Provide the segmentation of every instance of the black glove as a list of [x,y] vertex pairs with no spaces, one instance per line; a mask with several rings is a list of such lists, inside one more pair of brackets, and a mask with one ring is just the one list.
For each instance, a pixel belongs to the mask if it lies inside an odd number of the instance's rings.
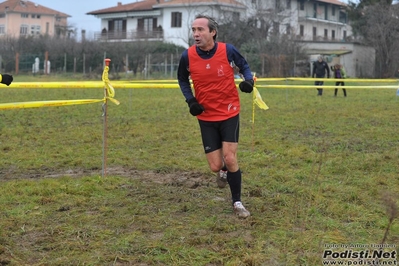
[[1,81],[0,83],[4,84],[8,86],[12,83],[13,79],[13,76],[8,74],[2,74],[2,75],[0,74],[2,77]]
[[189,106],[191,115],[195,116],[199,115],[205,110],[203,106],[202,105],[198,103],[197,99],[195,97],[187,101],[188,105]]
[[246,81],[242,81],[239,85],[240,90],[243,92],[247,93],[251,93],[253,90],[254,81],[252,80],[244,80]]

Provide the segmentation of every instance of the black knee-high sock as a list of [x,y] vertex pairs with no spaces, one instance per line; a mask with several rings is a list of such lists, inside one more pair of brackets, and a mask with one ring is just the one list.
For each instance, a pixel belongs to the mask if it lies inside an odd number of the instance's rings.
[[227,174],[227,180],[229,184],[231,192],[232,198],[233,203],[239,201],[241,201],[241,183],[242,177],[240,169],[236,172],[232,172],[228,171]]

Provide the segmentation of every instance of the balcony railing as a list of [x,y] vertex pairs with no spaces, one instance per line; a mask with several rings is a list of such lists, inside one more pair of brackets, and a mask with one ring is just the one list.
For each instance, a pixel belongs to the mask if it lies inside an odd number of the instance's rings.
[[161,30],[156,30],[152,31],[109,31],[95,32],[94,35],[94,40],[111,41],[124,40],[128,41],[128,40],[132,41],[145,40],[153,39],[154,40],[163,40],[163,31]]
[[312,20],[316,20],[319,22],[325,23],[340,24],[347,24],[347,15],[343,13],[341,13],[337,16],[330,16],[326,19],[324,12],[323,13],[319,13],[312,11],[300,11],[299,14],[298,19],[299,21]]

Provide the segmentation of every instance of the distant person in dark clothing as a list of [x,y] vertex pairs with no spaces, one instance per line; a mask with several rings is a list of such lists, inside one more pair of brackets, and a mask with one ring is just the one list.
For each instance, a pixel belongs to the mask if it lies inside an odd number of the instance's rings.
[[[325,78],[326,73],[327,71],[327,78],[330,78],[330,70],[327,63],[324,61],[322,56],[319,56],[317,62],[316,60],[313,64],[313,68],[312,77],[321,78]],[[321,86],[325,83],[322,81],[315,81],[315,85],[317,86]],[[316,89],[318,90],[318,96],[322,96],[323,90],[321,87]]]
[[[337,64],[333,66],[332,65],[331,69],[333,73],[333,77],[336,79],[342,79],[346,78],[346,74],[343,66],[339,64]],[[345,83],[342,81],[338,81],[334,84],[337,86],[342,85],[340,86],[345,86]],[[337,96],[338,88],[335,88],[334,94],[335,98]],[[343,88],[344,97],[348,96],[347,95],[346,90],[347,89]]]

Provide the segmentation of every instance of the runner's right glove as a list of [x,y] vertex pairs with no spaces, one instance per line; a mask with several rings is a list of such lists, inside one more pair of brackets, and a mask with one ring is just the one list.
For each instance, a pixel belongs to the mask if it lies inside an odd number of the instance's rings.
[[187,101],[188,107],[189,105],[190,113],[191,115],[195,116],[199,115],[205,110],[203,106],[202,105],[198,103],[197,99],[195,97]]

